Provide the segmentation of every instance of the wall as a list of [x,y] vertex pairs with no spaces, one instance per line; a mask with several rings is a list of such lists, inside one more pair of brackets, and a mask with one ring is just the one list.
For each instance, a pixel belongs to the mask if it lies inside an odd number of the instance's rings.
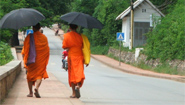
[[12,86],[16,79],[16,78],[20,72],[21,70],[21,61],[17,60],[14,60],[5,65],[4,66],[0,66],[0,100],[1,102],[3,98],[4,99],[8,93],[9,90]]
[[14,56],[14,60],[13,60],[5,65],[4,66],[0,66],[0,104],[1,102],[7,95],[10,89],[13,85],[13,84],[15,81],[17,77],[21,71],[21,61],[16,59],[17,57],[16,58],[16,53],[15,48],[10,49],[12,50],[12,55]]
[[[134,21],[137,22],[150,22],[150,15],[155,14],[155,16],[160,16],[158,17],[162,16],[150,5],[145,1],[139,5],[137,5],[139,6],[134,9]],[[142,11],[143,8],[144,10],[145,8],[146,12]]]
[[129,35],[130,37],[130,17],[124,17],[122,21],[122,32],[123,32],[125,36],[125,41],[124,39],[125,43],[123,43],[124,48],[125,47],[129,47],[130,39]]
[[[146,56],[142,54],[140,54],[136,59],[135,57],[135,53],[129,52],[123,52],[122,50],[121,55],[121,60],[125,62],[125,63],[129,63],[134,64],[134,63],[138,64],[142,62],[143,62],[148,65],[155,67],[160,64],[161,64],[159,59],[153,60],[147,60],[147,56]],[[177,67],[177,70],[183,72],[185,72],[185,59],[184,61],[178,60],[175,60],[171,61],[167,61],[169,65],[171,65],[173,67]],[[111,48],[109,48],[108,54],[111,54],[116,57],[119,57],[119,50]]]

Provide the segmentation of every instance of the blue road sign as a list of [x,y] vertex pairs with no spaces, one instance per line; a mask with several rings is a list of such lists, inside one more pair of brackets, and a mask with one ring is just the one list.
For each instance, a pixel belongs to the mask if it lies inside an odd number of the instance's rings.
[[124,33],[118,32],[117,33],[117,40],[120,41],[124,40],[125,38],[124,37]]
[[29,33],[33,33],[33,30],[29,29],[27,30],[26,31],[26,35],[31,34]]

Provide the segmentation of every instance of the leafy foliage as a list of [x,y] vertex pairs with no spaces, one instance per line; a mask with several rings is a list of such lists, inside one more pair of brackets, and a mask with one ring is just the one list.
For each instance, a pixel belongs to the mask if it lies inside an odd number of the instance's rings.
[[151,32],[147,34],[148,40],[147,38],[147,43],[145,51],[146,51],[146,53],[150,59],[160,58],[162,62],[168,59],[172,60],[175,59],[185,60],[185,26],[184,28],[185,20],[185,13],[184,15],[185,8],[183,2],[185,0],[178,0],[177,4],[175,6],[174,10],[163,18],[161,24],[158,24],[156,28]]
[[119,14],[125,9],[129,6],[129,1],[122,0],[116,1],[118,0],[108,0],[110,1],[104,0],[99,0],[99,4],[98,5],[95,9],[95,11],[93,15],[101,22],[102,22],[104,26],[102,30],[93,29],[92,34],[91,32],[93,43],[93,45],[108,45],[110,46],[114,44],[112,43],[116,43],[115,36],[116,32],[121,31],[121,26],[122,22],[118,21],[115,21],[115,19],[117,16]]
[[3,29],[3,31],[1,28],[0,33],[0,41],[7,42],[8,43],[10,39],[11,38],[13,33],[9,30],[7,30]]
[[165,14],[167,14],[171,12],[173,10],[174,6],[178,0],[150,0],[157,8]]
[[93,54],[106,55],[107,55],[109,47],[110,46],[95,46],[91,47],[91,53]]
[[115,37],[114,37],[117,31],[121,31],[121,22],[119,21],[115,21],[115,19],[117,16],[119,14],[125,9],[129,6],[129,1],[121,0],[100,0],[75,0],[72,4],[73,9],[71,10],[74,11],[86,13],[98,19],[104,26],[105,27],[101,30],[97,29],[83,29],[83,33],[88,37],[90,41],[92,46],[94,46],[101,45],[99,46],[106,45],[111,45],[114,43],[116,43]]
[[94,11],[94,8],[98,5],[98,1],[100,0],[75,0],[75,1],[71,3],[71,8],[72,6],[71,11],[80,12],[81,12],[91,15],[93,15]]
[[12,60],[13,58],[12,54],[11,53],[10,46],[7,46],[9,45],[1,41],[0,42],[0,66],[5,64]]

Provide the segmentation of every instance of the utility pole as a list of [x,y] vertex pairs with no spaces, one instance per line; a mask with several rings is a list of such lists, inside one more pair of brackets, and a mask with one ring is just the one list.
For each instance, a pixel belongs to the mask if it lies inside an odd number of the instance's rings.
[[133,47],[133,31],[134,19],[134,15],[133,2],[134,4],[133,0],[131,0],[131,41],[130,45],[131,43],[130,49],[134,48]]

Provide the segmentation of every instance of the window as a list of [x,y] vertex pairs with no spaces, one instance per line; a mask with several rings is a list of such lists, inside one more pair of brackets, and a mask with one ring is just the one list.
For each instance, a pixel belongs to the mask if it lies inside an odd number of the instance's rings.
[[146,43],[146,36],[144,34],[148,32],[150,27],[150,23],[148,22],[134,22],[134,31],[133,40],[134,44],[133,42],[133,47],[141,46],[142,45]]
[[146,11],[146,9],[142,9],[142,13],[145,13]]

